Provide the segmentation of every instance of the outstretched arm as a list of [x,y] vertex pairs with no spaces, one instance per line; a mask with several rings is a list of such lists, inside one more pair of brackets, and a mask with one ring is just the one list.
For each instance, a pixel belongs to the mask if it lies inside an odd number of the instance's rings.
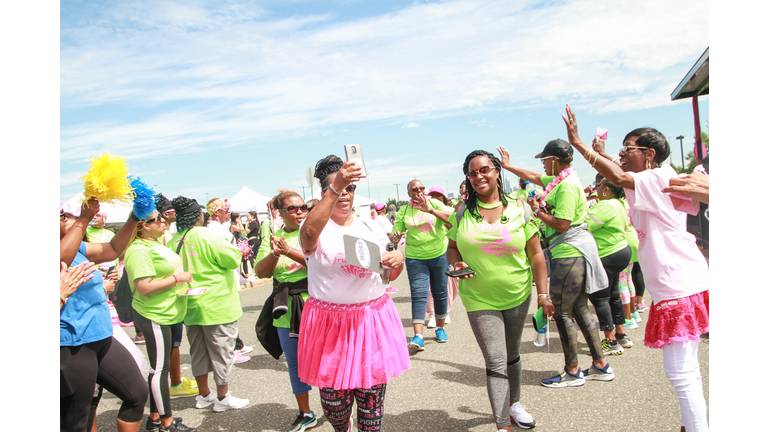
[[541,180],[541,174],[534,171],[529,170],[512,166],[509,161],[509,153],[503,145],[496,148],[501,157],[501,167],[511,172],[517,176],[525,180],[533,183],[542,187],[545,186]]

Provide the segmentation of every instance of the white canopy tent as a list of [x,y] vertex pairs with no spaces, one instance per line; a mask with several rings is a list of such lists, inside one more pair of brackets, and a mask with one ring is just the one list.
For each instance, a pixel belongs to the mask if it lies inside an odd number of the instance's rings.
[[[133,204],[131,203],[120,203],[116,204],[100,203],[100,211],[103,211],[107,213],[107,219],[105,227],[110,228],[123,225],[128,218],[132,210]],[[69,212],[77,216],[79,216],[84,195],[84,191],[66,201],[64,207],[69,206]]]
[[265,214],[267,213],[267,203],[271,198],[263,195],[254,191],[247,186],[243,186],[243,188],[236,194],[230,198],[228,200],[232,212],[240,213],[243,216],[250,211],[254,211]]

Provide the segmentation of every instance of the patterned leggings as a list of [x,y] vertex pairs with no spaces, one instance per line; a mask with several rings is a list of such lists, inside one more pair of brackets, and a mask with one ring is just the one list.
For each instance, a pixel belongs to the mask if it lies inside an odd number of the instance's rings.
[[601,346],[598,323],[588,309],[588,296],[585,291],[585,261],[583,257],[563,258],[553,259],[550,280],[550,289],[551,299],[555,308],[555,319],[564,353],[566,366],[578,366],[577,352],[578,344],[578,329],[580,328],[586,340],[593,360],[599,360],[604,358]]
[[632,277],[633,265],[634,263],[630,263],[620,274],[618,287],[622,303],[623,304],[629,304],[632,298],[636,296],[634,283]]
[[383,406],[386,384],[380,384],[368,389],[335,390],[331,388],[322,388],[319,392],[324,414],[336,432],[343,432],[348,431],[349,421],[352,411],[352,404],[357,400],[358,430],[363,431],[380,431],[383,417]]

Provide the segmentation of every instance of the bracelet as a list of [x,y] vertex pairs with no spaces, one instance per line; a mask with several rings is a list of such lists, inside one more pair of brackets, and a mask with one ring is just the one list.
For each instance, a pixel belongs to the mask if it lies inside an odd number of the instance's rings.
[[129,215],[131,220],[139,222],[141,220],[131,211],[130,215]]
[[333,184],[329,184],[329,186],[330,190],[331,190],[336,194],[339,196],[343,195],[342,194],[334,189],[332,185]]
[[275,255],[274,251],[270,253],[272,254],[271,255],[276,258],[279,259],[280,257],[280,255]]
[[61,301],[64,305],[65,303],[66,305],[68,298],[66,298],[61,295],[60,296]]
[[617,157],[612,160],[613,163],[617,163],[619,160],[619,158]]
[[538,299],[545,298],[549,298],[549,294],[538,294]]
[[175,280],[175,284],[173,285],[178,285],[179,282],[177,277],[174,273],[174,275],[171,276],[173,276]]
[[430,214],[434,214],[434,208],[430,208],[429,211]]

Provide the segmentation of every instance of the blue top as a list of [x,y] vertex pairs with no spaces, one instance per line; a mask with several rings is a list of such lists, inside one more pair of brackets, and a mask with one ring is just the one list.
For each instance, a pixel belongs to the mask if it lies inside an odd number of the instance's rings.
[[[67,302],[60,310],[60,346],[77,346],[105,339],[112,336],[113,332],[110,312],[103,286],[103,279],[99,271],[95,271],[91,279],[83,284],[68,298]],[[85,243],[81,242],[78,252],[69,269],[89,260],[85,257]]]

